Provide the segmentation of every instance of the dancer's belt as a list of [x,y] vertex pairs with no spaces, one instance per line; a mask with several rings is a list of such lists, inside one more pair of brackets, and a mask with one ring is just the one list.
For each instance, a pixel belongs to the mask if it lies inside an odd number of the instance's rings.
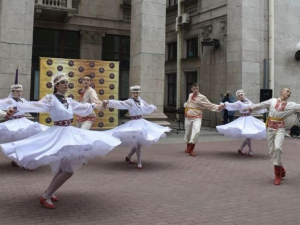
[[191,109],[201,111],[201,109],[197,108],[186,107],[185,110],[185,116],[187,113],[187,111]]
[[[202,112],[201,114],[202,109],[196,108],[186,107],[185,110],[185,117],[192,119],[195,118],[200,118],[201,120],[202,116]],[[191,110],[189,109],[200,111],[199,115],[193,116],[188,116],[187,114],[188,110]]]
[[268,128],[268,127],[273,129],[284,128],[285,126],[284,118],[280,118],[272,117],[269,116],[267,119],[266,124],[266,128]]
[[20,115],[18,116],[14,116],[7,118],[10,120],[22,118],[24,117],[24,115]]
[[130,117],[133,119],[131,120],[137,120],[142,118],[142,116],[140,115],[136,115],[138,116],[134,116]]
[[72,124],[73,120],[74,119],[70,119],[70,120],[54,121],[54,125],[59,126],[70,126]]
[[244,116],[250,116],[250,113],[242,113],[239,115]]

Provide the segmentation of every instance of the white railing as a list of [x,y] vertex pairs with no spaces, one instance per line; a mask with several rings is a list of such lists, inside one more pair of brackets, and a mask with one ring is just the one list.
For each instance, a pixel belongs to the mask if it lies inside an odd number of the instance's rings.
[[36,0],[36,5],[40,5],[52,7],[57,8],[72,8],[72,0]]

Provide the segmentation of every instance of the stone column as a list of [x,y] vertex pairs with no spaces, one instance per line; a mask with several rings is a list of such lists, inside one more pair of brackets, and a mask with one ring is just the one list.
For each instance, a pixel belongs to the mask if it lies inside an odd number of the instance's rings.
[[10,86],[14,83],[15,71],[19,67],[19,83],[23,85],[24,91],[23,95],[28,100],[30,95],[31,73],[32,47],[34,19],[34,8],[35,0],[20,0],[16,1],[6,0],[2,0],[0,3],[0,50],[0,81],[1,79],[0,88],[0,98],[7,97],[11,91]]
[[268,6],[267,1],[249,0],[234,0],[228,1],[227,8],[227,25],[228,23],[227,40],[227,89],[232,91],[243,88],[248,98],[254,102],[259,102],[260,88],[263,88],[263,60],[268,57]]
[[170,125],[165,121],[167,117],[163,113],[164,89],[165,65],[165,34],[166,12],[166,0],[132,0],[131,33],[130,80],[130,86],[135,85],[141,85],[141,97],[148,103],[156,105],[158,110],[157,112],[146,117],[148,119],[159,124],[166,125]]
[[81,59],[88,59],[101,60],[102,54],[102,45],[103,41],[102,39],[105,35],[104,33],[92,31],[81,30],[81,55],[80,53]]

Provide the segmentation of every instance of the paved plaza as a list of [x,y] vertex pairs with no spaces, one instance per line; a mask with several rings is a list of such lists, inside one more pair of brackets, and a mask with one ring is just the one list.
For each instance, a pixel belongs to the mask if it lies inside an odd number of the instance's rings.
[[40,168],[32,172],[12,167],[9,160],[1,154],[0,159],[0,225],[26,224],[49,225],[57,224],[88,225],[97,224],[111,225],[115,224],[148,225],[163,225],[167,224],[182,225],[229,225],[233,224],[240,225],[286,225],[299,224],[300,218],[300,172],[299,161],[300,155],[299,146],[300,140],[287,138],[284,145],[284,159],[287,176],[280,186],[273,185],[273,168],[267,153],[267,145],[265,140],[253,142],[254,158],[238,155],[237,150],[241,142],[223,137],[212,130],[202,130],[202,135],[195,150],[198,155],[194,158],[184,153],[183,133],[177,134],[173,133],[159,143],[151,147],[143,149],[142,154],[144,170],[140,171],[133,166],[125,163],[124,159],[129,150],[124,148],[116,148],[104,159],[98,158],[93,160],[78,171],[57,193],[59,200],[55,210],[46,209],[39,205],[39,198],[53,177],[49,167]]

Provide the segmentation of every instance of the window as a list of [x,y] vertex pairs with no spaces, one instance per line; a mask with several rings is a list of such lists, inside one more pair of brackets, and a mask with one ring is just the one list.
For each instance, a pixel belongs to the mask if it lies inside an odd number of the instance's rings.
[[197,1],[192,1],[187,3],[187,4],[184,5],[184,12],[190,15],[190,16],[193,15],[197,14],[198,10],[198,1],[196,0]]
[[123,11],[123,20],[129,22],[131,21],[131,8],[125,8],[124,6]]
[[176,86],[177,80],[176,73],[172,74],[168,74],[168,101],[167,105],[170,106],[176,106]]
[[195,38],[187,40],[187,57],[194,57],[198,56],[198,38]]
[[168,44],[168,61],[176,60],[177,58],[177,43],[175,42],[176,43],[172,43]]
[[178,0],[169,0],[169,7],[173,6],[177,4],[178,4]]
[[120,81],[119,90],[119,98],[122,100],[128,99],[129,87],[129,79],[130,57],[130,37],[126,36],[111,35],[107,34],[103,39],[103,41],[102,60],[113,61],[119,61],[120,63],[120,72],[119,83]]
[[131,5],[131,0],[123,0],[123,4],[126,5]]
[[39,79],[39,57],[67,58],[74,59],[80,59],[80,36],[79,32],[75,31],[60,30],[40,28],[34,28],[33,35],[32,65],[32,72],[31,87],[33,87],[31,90],[31,100],[39,100],[39,88],[38,90],[40,80]]
[[193,83],[197,83],[197,72],[187,72],[186,75],[186,93],[187,99],[188,97],[191,92],[192,85]]

